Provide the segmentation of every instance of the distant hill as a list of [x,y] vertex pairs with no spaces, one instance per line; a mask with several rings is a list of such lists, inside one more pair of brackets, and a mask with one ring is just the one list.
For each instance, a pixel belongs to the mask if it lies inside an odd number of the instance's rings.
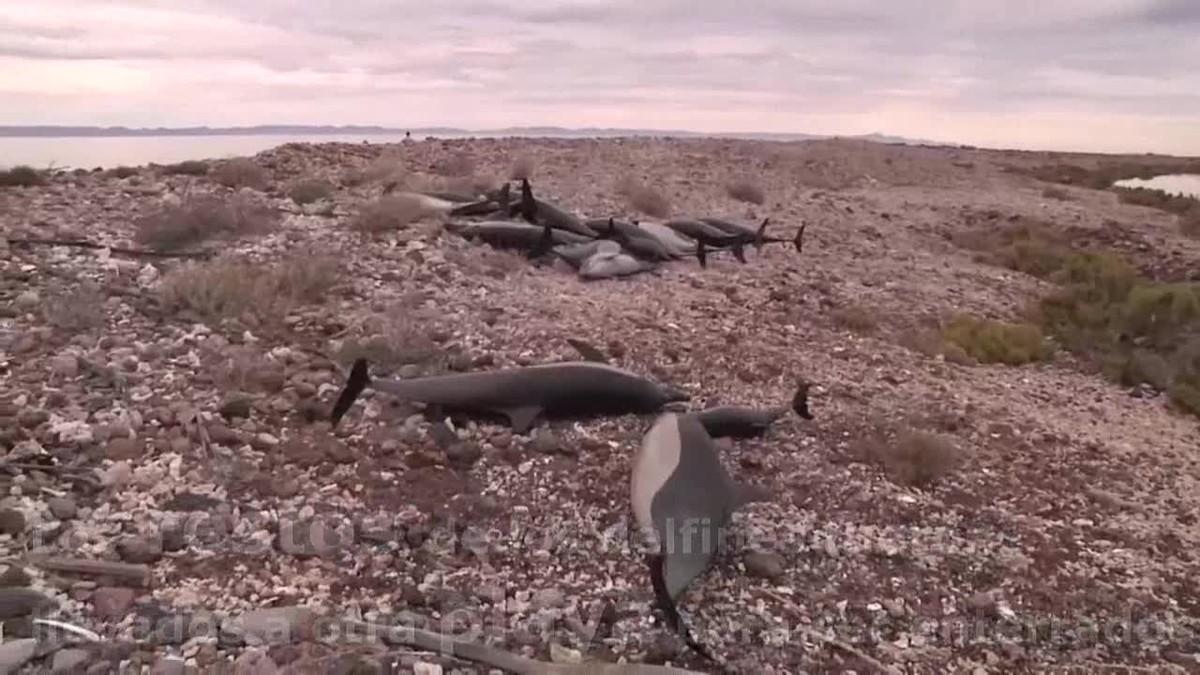
[[[0,126],[0,137],[156,137],[181,136],[283,135],[298,136],[347,135],[399,135],[409,131],[414,137],[435,136],[541,136],[566,137],[629,137],[640,136],[692,138],[716,137],[755,140],[793,141],[829,138],[833,136],[792,133],[709,133],[678,130],[631,129],[611,128],[567,128],[550,126],[512,127],[484,130],[472,130],[448,127],[395,128],[379,126],[334,125],[263,125],[239,127],[199,127],[153,128],[36,125],[32,126]],[[944,143],[877,134],[841,137],[884,143],[940,145]]]

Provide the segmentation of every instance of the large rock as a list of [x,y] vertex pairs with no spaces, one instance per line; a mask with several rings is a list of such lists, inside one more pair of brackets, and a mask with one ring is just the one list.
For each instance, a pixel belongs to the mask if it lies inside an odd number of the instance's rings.
[[224,622],[222,632],[239,636],[248,644],[252,645],[293,643],[313,639],[318,616],[315,611],[303,606],[285,606],[250,611],[244,613],[238,617]]
[[36,613],[45,608],[54,606],[56,602],[51,598],[31,588],[15,587],[0,588],[0,620],[26,616]]
[[15,672],[34,657],[38,644],[38,640],[31,638],[25,638],[11,641],[0,644],[0,675],[8,675]]

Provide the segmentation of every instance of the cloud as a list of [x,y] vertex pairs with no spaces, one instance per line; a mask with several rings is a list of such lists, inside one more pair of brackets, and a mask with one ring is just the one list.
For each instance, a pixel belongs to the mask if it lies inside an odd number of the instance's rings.
[[230,0],[42,0],[0,8],[0,123],[94,123],[93,111],[108,123],[141,124],[365,123],[486,127],[525,124],[661,126],[711,131],[887,132],[973,143],[1200,153],[1200,88],[1200,5],[1192,0],[849,0],[751,0],[699,3],[689,0],[523,0],[448,0],[441,2]]

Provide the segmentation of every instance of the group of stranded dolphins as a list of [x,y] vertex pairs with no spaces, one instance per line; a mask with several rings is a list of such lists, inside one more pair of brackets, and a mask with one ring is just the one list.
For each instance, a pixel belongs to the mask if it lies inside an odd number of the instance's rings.
[[445,224],[446,229],[465,238],[481,240],[495,247],[525,251],[532,258],[552,253],[578,271],[579,277],[588,280],[627,276],[655,269],[661,263],[694,256],[703,267],[710,251],[729,251],[742,263],[746,262],[744,248],[749,244],[759,250],[766,243],[791,243],[801,252],[804,226],[800,226],[794,238],[789,240],[766,236],[767,218],[756,228],[718,218],[680,218],[663,221],[628,221],[611,217],[583,220],[563,208],[534,196],[528,179],[522,179],[520,200],[512,200],[510,183],[487,193],[481,199],[446,193],[413,193],[428,207],[452,217],[481,217],[478,221],[450,221]]
[[[725,406],[687,412],[676,411],[691,399],[688,394],[611,365],[587,360],[402,379],[369,377],[367,361],[360,359],[354,363],[344,387],[332,409],[331,422],[335,427],[367,386],[406,401],[420,402],[439,415],[455,413],[505,418],[514,433],[527,433],[540,419],[589,417],[599,415],[658,414],[632,461],[630,501],[634,518],[651,551],[647,560],[656,602],[669,623],[699,655],[712,659],[706,648],[693,638],[679,616],[676,603],[688,584],[710,566],[734,512],[748,503],[767,499],[766,490],[735,481],[723,466],[713,439],[758,437],[790,409],[786,406],[771,409]],[[808,408],[808,384],[801,381],[789,408],[803,419],[813,419]]]

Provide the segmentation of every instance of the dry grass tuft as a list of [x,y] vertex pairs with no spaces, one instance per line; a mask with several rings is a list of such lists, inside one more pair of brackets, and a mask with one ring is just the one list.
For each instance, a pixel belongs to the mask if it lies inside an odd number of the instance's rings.
[[1179,216],[1178,220],[1180,232],[1189,238],[1200,239],[1200,206],[1187,212]]
[[942,335],[948,345],[955,345],[974,360],[983,363],[1001,363],[1014,366],[1049,359],[1053,354],[1053,349],[1046,341],[1040,328],[1030,323],[1010,323],[960,314],[952,319]]
[[119,166],[111,169],[107,172],[108,175],[117,179],[123,179],[138,175],[140,170],[136,167],[126,166]]
[[877,331],[879,324],[876,311],[856,304],[849,304],[834,309],[831,315],[836,325],[846,330],[863,334],[871,334]]
[[881,429],[854,442],[849,449],[850,460],[882,466],[890,479],[897,484],[916,487],[928,487],[952,474],[963,462],[963,454],[949,437],[915,429],[904,429],[894,434]]
[[401,186],[405,185],[408,180],[408,172],[401,158],[392,154],[385,154],[362,167],[347,170],[341,177],[341,184],[348,187],[356,187],[376,183],[394,182]]
[[384,312],[372,316],[362,327],[364,337],[347,339],[342,343],[334,357],[336,361],[348,365],[358,358],[364,358],[385,368],[396,368],[407,365],[432,365],[443,352],[433,336],[447,333],[438,318],[438,312],[422,307],[424,296],[415,296],[396,303]]
[[365,234],[375,235],[402,229],[428,215],[427,209],[416,196],[401,194],[399,195],[387,195],[374,202],[365,205],[349,224],[352,229]]
[[333,186],[326,180],[315,178],[307,178],[298,181],[291,185],[288,192],[289,198],[295,203],[302,206],[322,200],[331,199],[334,191]]
[[523,155],[515,159],[510,170],[509,177],[513,180],[532,179],[535,166],[536,165],[531,155]]
[[278,224],[279,214],[264,205],[240,197],[227,201],[211,196],[189,198],[179,205],[170,205],[135,221],[135,238],[138,243],[160,251],[175,250],[197,244],[212,237],[245,235],[269,231]]
[[261,191],[266,189],[270,183],[268,172],[249,158],[236,158],[223,163],[212,172],[213,179],[218,183],[226,187],[235,188],[248,188]]
[[747,179],[742,179],[730,183],[726,188],[728,195],[734,199],[741,201],[758,205],[764,204],[765,200],[765,195],[763,189],[757,184]]
[[0,172],[0,187],[31,187],[41,185],[45,183],[45,178],[41,173],[29,166],[21,165]]
[[640,212],[656,218],[668,218],[672,209],[669,200],[657,190],[645,184],[631,176],[626,175],[619,180],[616,186],[616,192],[626,198],[630,206]]
[[442,179],[436,191],[472,196],[482,195],[498,186],[494,177],[476,174],[466,176],[452,177]]
[[166,175],[184,175],[199,176],[206,175],[209,171],[209,166],[206,162],[198,160],[189,160],[181,162],[162,166],[162,172]]
[[60,286],[55,286],[50,289],[42,309],[43,315],[48,324],[61,329],[73,331],[85,331],[99,327],[104,321],[103,307],[105,298],[96,284],[89,281],[81,284],[69,290]]
[[189,312],[205,320],[218,322],[224,319],[238,319],[252,325],[280,318],[296,306],[320,302],[339,278],[339,266],[333,257],[302,253],[269,265],[242,259],[221,259],[204,263],[187,262],[165,276],[159,291],[159,297],[165,309],[176,312]]
[[474,161],[469,154],[460,151],[453,154],[448,157],[442,158],[437,161],[433,164],[432,169],[436,174],[446,177],[462,177],[472,175],[475,171],[475,165]]

